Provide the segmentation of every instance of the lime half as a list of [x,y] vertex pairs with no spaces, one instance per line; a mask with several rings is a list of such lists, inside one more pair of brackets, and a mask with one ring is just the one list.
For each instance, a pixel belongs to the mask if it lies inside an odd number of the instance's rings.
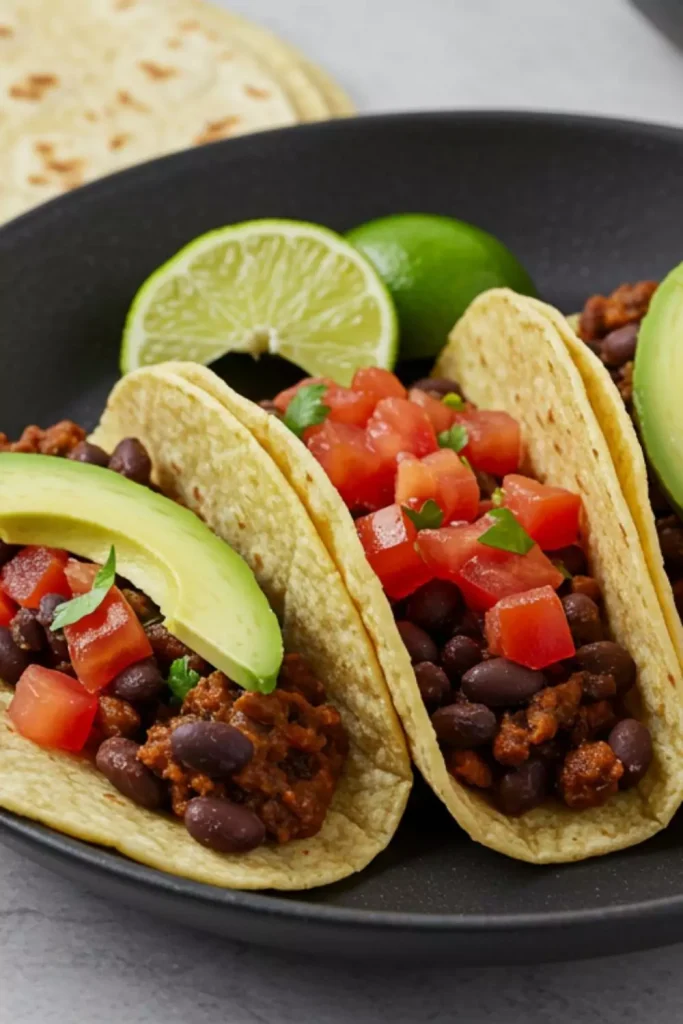
[[168,360],[191,360],[207,365],[229,352],[249,353],[256,357],[266,352],[287,358],[311,375],[328,376],[342,384],[349,384],[356,368],[368,366],[393,367],[397,352],[397,321],[392,299],[374,268],[354,247],[330,230],[309,223],[272,219],[246,222],[212,231],[194,240],[150,276],[137,293],[125,324],[121,358],[122,372]]

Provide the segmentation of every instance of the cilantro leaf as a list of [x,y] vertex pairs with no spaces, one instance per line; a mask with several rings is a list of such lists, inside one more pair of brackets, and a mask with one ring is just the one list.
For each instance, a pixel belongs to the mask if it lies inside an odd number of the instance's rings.
[[423,504],[419,511],[406,506],[401,506],[403,511],[415,526],[417,530],[430,529],[437,529],[442,525],[444,516],[442,511],[438,504],[432,499],[427,499]]
[[197,684],[200,678],[200,674],[194,670],[189,668],[189,655],[185,655],[184,657],[174,660],[170,667],[167,684],[176,699],[182,703],[189,693]]
[[442,403],[448,407],[457,410],[462,409],[465,405],[465,401],[460,395],[455,392],[448,392],[442,399]]
[[491,495],[491,499],[495,508],[500,507],[503,503],[505,496],[503,489],[500,487],[496,487]]
[[469,469],[473,472],[475,472],[474,471],[470,462],[467,458],[466,456],[460,456],[460,459],[463,464]]
[[565,580],[570,580],[574,578],[567,568],[562,560],[556,558],[552,563],[558,570],[562,575]]
[[289,404],[283,418],[283,422],[297,437],[301,438],[305,429],[323,422],[330,412],[330,408],[323,401],[328,385],[320,383],[303,386],[296,393]]
[[465,426],[461,424],[454,424],[450,429],[439,433],[437,437],[440,448],[449,448],[458,453],[467,445],[469,438],[467,430]]
[[479,542],[487,546],[522,555],[527,554],[535,544],[533,540],[518,522],[511,511],[507,508],[494,508],[487,514],[496,520],[495,524],[478,538]]
[[53,632],[60,630],[65,626],[73,624],[95,611],[102,603],[114,584],[116,573],[116,555],[114,546],[111,546],[106,562],[99,570],[94,579],[92,589],[88,592],[63,603],[58,606],[50,628]]

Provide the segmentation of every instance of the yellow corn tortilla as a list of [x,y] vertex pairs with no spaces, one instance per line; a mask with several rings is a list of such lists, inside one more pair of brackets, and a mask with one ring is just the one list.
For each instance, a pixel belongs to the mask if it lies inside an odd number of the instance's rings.
[[[124,436],[140,437],[152,457],[155,475],[165,491],[191,507],[247,560],[281,622],[285,649],[303,654],[325,685],[328,698],[339,709],[350,740],[349,757],[322,830],[315,837],[278,846],[265,845],[245,855],[221,855],[196,844],[178,819],[144,810],[124,798],[85,759],[45,750],[20,737],[12,728],[4,712],[12,693],[6,686],[0,694],[0,806],[72,835],[114,849],[152,867],[199,881],[235,888],[303,889],[333,882],[365,867],[389,842],[402,816],[413,778],[405,741],[368,634],[329,555],[285,478],[247,430],[208,394],[178,376],[153,367],[128,376],[114,389],[94,440],[110,451]],[[231,629],[228,607],[225,630]]]
[[538,479],[580,491],[588,520],[585,539],[594,573],[602,587],[613,637],[630,651],[638,665],[642,707],[637,713],[652,731],[656,757],[646,777],[636,789],[620,793],[601,808],[577,812],[553,801],[515,820],[498,812],[480,795],[450,777],[416,683],[414,673],[378,578],[367,563],[350,514],[319,464],[281,422],[230,389],[210,371],[192,364],[166,364],[216,398],[250,430],[289,480],[331,554],[369,631],[418,768],[457,820],[474,840],[512,857],[538,864],[578,860],[634,845],[667,825],[683,798],[683,733],[681,717],[681,675],[612,460],[580,378],[560,337],[533,303],[506,290],[493,290],[476,300],[455,328],[434,372],[460,380],[468,396],[481,407],[507,410],[521,422],[529,455],[529,469]]

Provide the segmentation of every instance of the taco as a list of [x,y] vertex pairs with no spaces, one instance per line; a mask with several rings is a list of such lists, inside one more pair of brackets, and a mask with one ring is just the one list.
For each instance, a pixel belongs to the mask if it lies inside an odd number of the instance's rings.
[[539,308],[508,291],[497,289],[476,300],[454,330],[432,377],[407,390],[391,373],[375,369],[359,369],[349,390],[325,380],[304,381],[259,407],[237,394],[208,370],[192,364],[169,364],[169,369],[209,393],[246,426],[287,477],[330,552],[367,626],[418,768],[470,837],[509,856],[536,863],[577,860],[622,848],[646,839],[669,823],[683,796],[683,739],[680,704],[681,674],[614,465],[576,368]]
[[413,782],[409,757],[372,643],[330,557],[277,466],[223,406],[182,378],[153,369],[129,378],[116,387],[95,443],[74,423],[64,422],[46,430],[28,426],[17,443],[0,436],[0,806],[66,833],[116,850],[144,864],[195,880],[235,888],[301,889],[332,882],[364,867],[392,839]]

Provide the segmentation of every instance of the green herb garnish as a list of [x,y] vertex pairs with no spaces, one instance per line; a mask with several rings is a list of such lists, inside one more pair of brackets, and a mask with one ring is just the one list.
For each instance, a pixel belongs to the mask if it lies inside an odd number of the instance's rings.
[[535,542],[518,522],[511,511],[506,508],[494,508],[487,514],[496,520],[495,524],[478,538],[479,543],[498,549],[522,555],[527,554],[534,546]]
[[474,473],[474,471],[470,462],[466,456],[460,456],[460,459],[463,464],[464,465],[470,470]]
[[460,395],[455,392],[448,392],[442,399],[443,404],[450,408],[458,410],[462,409],[465,405],[465,401]]
[[496,487],[491,495],[491,500],[495,508],[502,506],[505,496],[503,489],[500,487]]
[[190,691],[196,686],[200,679],[200,674],[196,671],[189,668],[189,654],[183,657],[175,660],[171,663],[167,684],[176,699],[182,703],[185,699]]
[[401,506],[403,511],[415,526],[418,531],[425,529],[437,529],[442,525],[444,516],[440,506],[432,499],[427,499],[418,511],[407,506]]
[[567,568],[562,560],[556,559],[558,560],[553,560],[552,564],[555,566],[562,575],[565,580],[571,580],[573,577]]
[[461,424],[454,424],[450,429],[439,433],[437,438],[440,448],[449,448],[456,452],[460,452],[467,444],[469,439],[466,427]]
[[306,428],[323,423],[330,411],[330,407],[324,404],[323,397],[327,390],[328,385],[320,383],[303,386],[299,389],[290,402],[284,415],[283,422],[297,437],[301,438]]
[[114,546],[111,546],[106,562],[97,573],[94,579],[92,589],[88,592],[78,596],[58,606],[50,628],[53,632],[60,630],[79,621],[96,610],[102,603],[115,582],[116,570],[116,556]]

